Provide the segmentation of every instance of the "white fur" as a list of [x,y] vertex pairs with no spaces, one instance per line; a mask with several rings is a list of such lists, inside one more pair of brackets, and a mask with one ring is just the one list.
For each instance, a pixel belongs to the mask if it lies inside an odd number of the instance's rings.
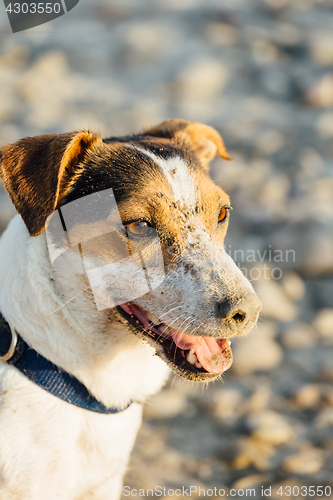
[[[106,405],[125,408],[131,400],[141,403],[148,396],[158,391],[165,381],[169,371],[167,365],[155,355],[154,349],[135,336],[119,323],[110,323],[107,312],[98,312],[88,290],[80,294],[65,307],[61,307],[67,299],[60,294],[55,277],[47,256],[45,233],[35,239],[30,237],[20,217],[16,215],[0,241],[0,311],[31,347],[79,379],[97,399]],[[114,415],[101,415],[82,410],[60,400],[39,388],[13,367],[0,362],[0,427],[6,431],[0,433],[0,500],[86,500],[90,499],[111,500],[119,497],[122,478],[141,419],[141,405],[136,403],[121,413]],[[61,283],[66,287],[76,289],[72,277],[68,276],[68,283]]]
[[167,159],[160,158],[151,152],[137,146],[126,144],[128,146],[136,149],[150,158],[159,166],[170,186],[174,197],[174,200],[179,202],[188,208],[192,208],[196,205],[197,199],[193,176],[186,163],[182,158],[177,155],[171,157]]

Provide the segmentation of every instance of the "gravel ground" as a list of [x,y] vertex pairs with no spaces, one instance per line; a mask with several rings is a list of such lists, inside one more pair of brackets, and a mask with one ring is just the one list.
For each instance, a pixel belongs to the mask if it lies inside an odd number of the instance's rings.
[[[223,488],[230,497],[230,489],[255,488],[257,498],[262,498],[262,487],[271,489],[271,499],[286,498],[289,486],[294,487],[291,498],[320,498],[320,489],[314,496],[302,489],[297,495],[297,486],[333,486],[333,145],[333,9],[331,0],[205,0],[126,0],[118,3],[110,0],[81,0],[78,6],[61,19],[26,32],[11,35],[4,9],[0,21],[0,145],[27,136],[89,127],[106,135],[134,132],[168,118],[177,117],[208,123],[220,131],[234,160],[232,164],[217,159],[212,165],[212,177],[231,195],[233,210],[226,248],[252,280],[265,307],[258,328],[248,338],[234,340],[234,364],[221,381],[203,389],[172,377],[167,387],[146,405],[144,420],[124,483],[134,488],[174,487]],[[4,230],[14,212],[1,184],[0,189],[0,231]]]

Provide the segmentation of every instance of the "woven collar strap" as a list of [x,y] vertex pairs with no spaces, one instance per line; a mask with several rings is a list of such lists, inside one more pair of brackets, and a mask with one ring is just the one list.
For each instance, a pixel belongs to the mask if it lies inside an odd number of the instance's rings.
[[14,366],[32,381],[39,386],[50,393],[66,402],[83,409],[102,414],[115,414],[123,411],[116,408],[108,408],[97,400],[90,394],[85,386],[75,378],[55,365],[28,346],[21,336],[14,331],[0,313],[0,360]]

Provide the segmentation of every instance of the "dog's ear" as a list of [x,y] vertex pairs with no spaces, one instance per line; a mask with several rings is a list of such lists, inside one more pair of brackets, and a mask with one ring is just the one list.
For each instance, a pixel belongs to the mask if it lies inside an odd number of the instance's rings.
[[20,140],[14,144],[5,146],[1,149],[0,164],[0,173],[7,191],[16,209],[24,221],[31,236],[37,236],[44,231],[47,217],[53,213],[59,201],[68,191],[79,165],[83,160],[88,150],[101,140],[100,136],[88,131],[81,131],[72,133],[56,135],[44,135]]
[[224,143],[219,133],[214,128],[200,123],[187,121],[179,119],[169,119],[154,127],[145,131],[145,134],[160,137],[171,139],[188,143],[194,150],[199,160],[206,171],[208,171],[209,162],[217,155],[227,160],[231,160]]

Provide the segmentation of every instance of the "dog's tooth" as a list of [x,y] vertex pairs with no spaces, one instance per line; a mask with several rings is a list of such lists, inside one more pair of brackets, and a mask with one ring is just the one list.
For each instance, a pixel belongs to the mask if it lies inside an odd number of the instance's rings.
[[196,354],[194,349],[190,349],[187,354],[187,358],[188,362],[195,365],[198,361]]
[[231,343],[231,340],[228,339],[227,341],[230,347]]
[[198,369],[202,368],[202,366],[200,362],[199,361],[195,363],[195,365]]

